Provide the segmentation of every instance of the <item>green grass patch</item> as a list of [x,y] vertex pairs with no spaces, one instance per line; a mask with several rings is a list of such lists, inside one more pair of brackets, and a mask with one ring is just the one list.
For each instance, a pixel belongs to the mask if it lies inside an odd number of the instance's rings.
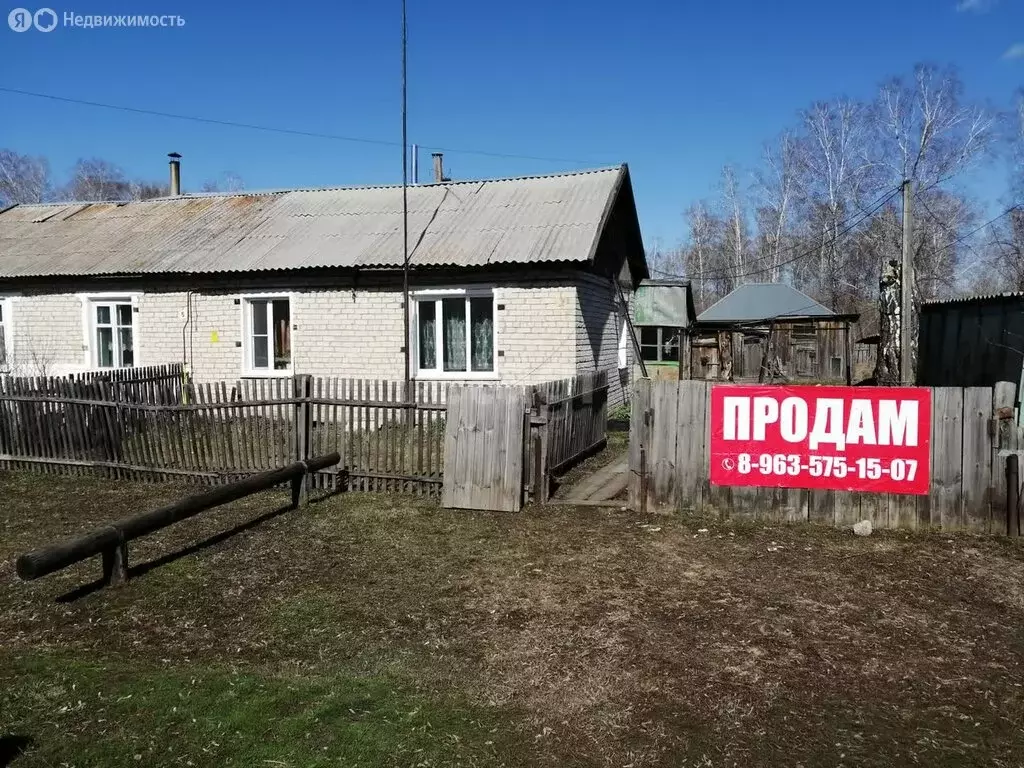
[[495,711],[481,710],[380,677],[358,678],[341,674],[311,678],[284,677],[196,665],[172,668],[110,661],[80,661],[57,655],[35,654],[5,659],[0,678],[4,690],[3,727],[6,732],[30,737],[34,743],[16,763],[16,767],[73,765],[77,768],[130,765],[161,766],[355,766],[468,766],[496,764],[496,755],[506,746],[508,729],[503,729]]

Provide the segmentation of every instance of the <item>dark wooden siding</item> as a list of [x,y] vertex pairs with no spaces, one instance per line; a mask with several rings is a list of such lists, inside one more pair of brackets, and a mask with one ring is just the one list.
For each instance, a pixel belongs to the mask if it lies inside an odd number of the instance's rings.
[[1000,381],[1009,381],[1019,386],[1024,360],[1024,296],[1007,296],[921,307],[917,383],[927,386],[951,386],[966,387],[991,386]]
[[[784,375],[791,381],[845,384],[847,360],[845,323],[833,322],[778,324],[771,328],[751,328],[742,332],[725,331],[731,333],[733,362],[732,379],[738,382],[758,382],[770,332]],[[718,379],[720,370],[720,352],[715,336],[703,334],[694,341],[691,359],[694,379]]]

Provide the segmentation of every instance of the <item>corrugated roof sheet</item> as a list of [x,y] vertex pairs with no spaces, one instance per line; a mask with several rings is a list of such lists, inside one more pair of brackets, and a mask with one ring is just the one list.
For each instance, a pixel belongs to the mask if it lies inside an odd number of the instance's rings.
[[939,300],[929,300],[921,302],[923,307],[948,305],[949,304],[980,303],[999,300],[1024,298],[1024,291],[1016,291],[991,294],[984,294]]
[[698,323],[742,323],[790,317],[832,317],[836,314],[804,293],[788,285],[779,283],[749,283],[741,286],[712,305],[698,316]]
[[[0,277],[197,272],[229,272],[326,267],[355,268],[402,267],[402,188],[393,186],[187,196],[125,203],[80,203],[21,205],[0,213]],[[570,174],[412,186],[408,188],[409,246],[412,266],[466,266],[588,260],[605,211],[626,169],[622,166]]]

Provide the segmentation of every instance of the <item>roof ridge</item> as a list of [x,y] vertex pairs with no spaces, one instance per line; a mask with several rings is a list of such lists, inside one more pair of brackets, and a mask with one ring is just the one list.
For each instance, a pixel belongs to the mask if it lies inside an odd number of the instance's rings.
[[[269,196],[293,193],[314,192],[381,190],[402,189],[403,184],[365,184],[359,185],[307,186],[265,189],[243,190],[228,192],[187,192],[177,196],[165,196],[150,198],[143,200],[73,200],[15,204],[10,208],[47,207],[75,205],[123,205],[137,203],[149,203],[193,199]],[[617,166],[607,166],[548,174],[538,174],[489,178],[465,179],[441,182],[409,183],[408,188],[446,187],[574,177],[601,173],[620,172],[627,166],[623,163]]]

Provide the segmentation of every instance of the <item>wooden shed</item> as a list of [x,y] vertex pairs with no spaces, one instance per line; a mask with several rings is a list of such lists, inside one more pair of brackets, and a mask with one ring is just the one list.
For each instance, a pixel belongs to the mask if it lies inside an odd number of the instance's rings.
[[738,288],[714,304],[698,316],[691,340],[690,351],[692,378],[726,381],[778,383],[794,382],[852,384],[852,326],[860,315],[836,313],[789,285],[778,283],[749,283]]
[[680,349],[687,349],[690,332],[696,320],[696,315],[690,281],[675,279],[643,279],[636,290],[633,299],[633,323],[636,332],[640,355],[633,378],[645,376],[654,379],[680,379]]

